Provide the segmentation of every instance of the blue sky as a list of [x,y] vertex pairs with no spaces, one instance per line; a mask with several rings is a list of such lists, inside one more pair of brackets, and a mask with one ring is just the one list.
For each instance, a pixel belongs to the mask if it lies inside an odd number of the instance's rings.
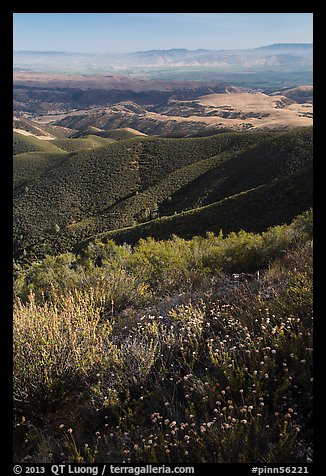
[[312,43],[312,13],[99,13],[14,13],[14,50],[47,51],[63,51],[93,53],[105,53],[126,52],[155,49],[185,48],[192,49],[204,48],[211,49],[251,48],[276,43]]

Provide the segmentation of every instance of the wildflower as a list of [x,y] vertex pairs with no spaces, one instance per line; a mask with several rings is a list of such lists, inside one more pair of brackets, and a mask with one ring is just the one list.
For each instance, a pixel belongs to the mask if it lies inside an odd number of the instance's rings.
[[245,425],[248,423],[247,420],[244,419],[239,422]]
[[64,424],[60,424],[59,429],[63,429],[64,428]]

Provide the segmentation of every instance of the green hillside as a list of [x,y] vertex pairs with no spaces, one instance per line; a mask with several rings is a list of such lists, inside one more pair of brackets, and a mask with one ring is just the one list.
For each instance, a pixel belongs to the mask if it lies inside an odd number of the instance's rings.
[[122,128],[110,130],[101,130],[94,127],[87,127],[80,133],[84,134],[93,134],[103,138],[109,138],[115,140],[124,140],[128,139],[142,136],[142,137],[147,135],[142,133],[134,129],[128,128]]
[[13,128],[28,132],[36,136],[42,136],[50,134],[52,136],[58,139],[66,138],[72,136],[75,132],[75,130],[64,127],[52,124],[45,124],[21,117],[13,119]]
[[242,230],[260,232],[277,223],[289,223],[297,213],[302,213],[311,206],[313,197],[312,191],[313,187],[311,165],[306,168],[292,175],[226,198],[218,202],[172,216],[167,216],[134,226],[103,233],[78,244],[74,250],[80,250],[96,239],[103,241],[113,240],[117,243],[127,243],[134,244],[141,238],[151,237],[165,240],[170,238],[174,235],[187,238],[197,235],[204,235],[210,231],[217,233],[221,230],[225,233]]
[[84,149],[90,149],[98,147],[102,147],[113,141],[96,135],[87,135],[87,136],[80,138],[59,139],[53,140],[53,144],[62,149],[68,152],[72,152]]
[[[15,249],[18,256],[24,249],[41,255],[70,249],[79,242],[97,234],[137,225],[127,236],[131,241],[152,233],[157,237],[162,231],[164,238],[174,234],[189,236],[205,232],[205,228],[214,229],[220,228],[258,230],[254,219],[264,227],[290,220],[311,205],[311,193],[310,185],[312,153],[312,129],[298,129],[286,132],[228,133],[208,137],[175,139],[141,138],[110,143],[106,146],[69,153],[64,160],[50,163],[43,158],[46,167],[42,170],[41,162],[37,164],[38,174],[30,183],[27,191],[19,189],[14,198],[14,225]],[[188,215],[182,214],[187,210],[197,209],[210,204],[215,204],[202,211],[195,210]],[[158,220],[168,214],[172,217]],[[261,218],[257,213],[265,214]],[[23,180],[21,172],[19,180]]]
[[62,150],[51,142],[53,141],[48,141],[42,140],[32,136],[26,136],[16,132],[13,132],[13,154],[15,155],[27,152],[38,152],[36,151],[43,152],[62,152]]
[[144,134],[130,128],[119,128],[121,129],[117,129],[108,131],[104,131],[100,133],[101,137],[105,137],[114,139],[115,140],[123,140],[137,137],[142,136],[146,136],[146,134]]
[[108,462],[148,463],[252,463],[305,464],[312,456],[312,331],[313,301],[312,129],[306,128],[280,132],[228,133],[192,138],[135,137],[115,140],[91,134],[47,141],[17,135],[15,139],[14,171],[13,350],[13,414],[13,461],[22,462],[27,455],[35,462],[72,462],[87,463]]
[[58,165],[67,154],[63,151],[59,152],[27,152],[16,155],[13,158],[13,186],[14,190],[18,187],[24,184],[26,185],[42,175],[52,168]]

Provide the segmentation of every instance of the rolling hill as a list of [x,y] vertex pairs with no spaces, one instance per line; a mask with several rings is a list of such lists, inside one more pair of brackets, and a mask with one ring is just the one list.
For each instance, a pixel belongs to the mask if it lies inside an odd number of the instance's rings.
[[99,240],[105,243],[111,240],[119,244],[127,243],[135,244],[142,238],[151,237],[158,240],[167,240],[174,235],[189,239],[194,236],[202,236],[211,231],[217,234],[221,229],[224,234],[241,230],[259,232],[265,230],[276,223],[290,223],[298,211],[304,212],[311,207],[313,197],[312,192],[312,169],[308,167],[290,177],[274,181],[223,199],[218,202],[171,216],[166,216],[138,225],[102,233],[91,237],[78,243],[74,248],[74,252],[82,252],[92,241]]
[[53,141],[53,144],[65,151],[70,152],[86,149],[91,149],[104,146],[113,141],[109,138],[105,138],[95,135],[87,135],[81,138],[57,139]]
[[[194,132],[204,129],[225,129],[238,130],[261,129],[277,129],[312,125],[313,109],[311,102],[312,89],[307,86],[307,90],[303,88],[301,94],[288,90],[288,96],[273,92],[269,95],[261,92],[234,92],[212,93],[181,99],[171,97],[153,104],[140,107],[138,103],[131,101],[122,101],[103,108],[96,107],[77,113],[65,114],[56,122],[60,126],[81,131],[88,130],[93,127],[106,130],[111,130],[131,128],[150,135],[162,135],[167,133]],[[299,94],[299,102],[295,102],[298,94]],[[303,94],[308,90],[308,95]]]
[[31,135],[27,135],[13,131],[13,154],[15,155],[24,153],[29,152],[49,152],[49,153],[53,152],[55,153],[62,152],[62,149],[53,144],[52,141],[47,141],[39,139]]
[[147,135],[135,129],[129,128],[128,127],[124,128],[108,130],[103,129],[92,126],[85,126],[87,127],[82,127],[75,133],[73,137],[84,137],[88,135],[92,135],[104,138],[115,140],[123,140],[137,137],[141,136],[145,136]]
[[43,152],[33,151],[18,154],[13,157],[13,187],[16,191],[23,186],[28,187],[27,183],[33,182],[36,178],[41,176],[53,167],[57,166],[65,157],[66,153],[64,151],[54,152]]
[[61,139],[69,137],[74,133],[74,130],[56,125],[40,123],[24,117],[13,117],[13,123],[14,131],[23,135],[27,135],[34,136],[40,139],[45,140]]
[[[14,157],[21,154],[30,153],[55,153],[72,152],[85,149],[91,149],[104,146],[114,141],[114,139],[93,134],[86,134],[80,137],[65,137],[57,138],[54,136],[50,136],[41,135],[37,136],[25,130],[34,127],[34,123],[29,121],[26,129],[15,129],[13,133],[13,147]],[[128,138],[128,132],[122,132],[120,137],[123,138],[124,133]],[[73,135],[77,132],[69,128],[71,134]],[[135,136],[138,134],[129,133],[130,138]],[[56,127],[60,129],[60,125]]]
[[[312,128],[305,128],[282,132],[227,133],[205,137],[175,139],[144,137],[122,140],[100,147],[69,152],[58,149],[59,154],[49,155],[49,151],[43,151],[38,160],[34,150],[15,157],[14,222],[15,251],[16,257],[33,252],[37,256],[70,249],[91,236],[110,232],[119,239],[133,242],[142,236],[169,236],[176,233],[186,237],[204,233],[209,229],[239,229],[256,230],[289,220],[311,206]],[[46,146],[58,147],[46,141]],[[67,145],[70,141],[83,139],[67,139]],[[126,227],[133,227],[126,230],[119,230]]]

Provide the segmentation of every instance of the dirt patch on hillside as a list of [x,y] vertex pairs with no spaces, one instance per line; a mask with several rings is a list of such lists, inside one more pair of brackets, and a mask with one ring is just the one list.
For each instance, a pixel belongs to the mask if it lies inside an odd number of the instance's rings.
[[[22,129],[13,128],[13,131],[22,135],[27,136],[31,136],[41,140],[46,140],[50,141],[55,139],[57,138],[49,134],[47,135],[37,135]],[[43,133],[45,132],[43,131],[42,131]]]

